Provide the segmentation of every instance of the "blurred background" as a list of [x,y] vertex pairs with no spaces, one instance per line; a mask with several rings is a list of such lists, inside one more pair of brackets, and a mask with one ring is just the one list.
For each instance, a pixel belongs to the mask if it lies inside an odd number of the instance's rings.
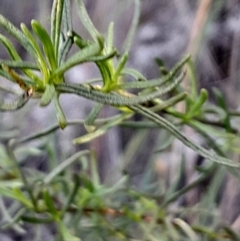
[[[223,92],[231,109],[239,107],[239,95],[240,27],[240,0],[142,0],[140,21],[129,56],[129,66],[136,68],[148,78],[153,78],[159,76],[159,70],[154,60],[156,58],[161,58],[169,69],[187,53],[191,54],[196,66],[196,75],[199,87],[208,89],[210,93],[210,101],[215,101],[211,94],[211,89],[216,86]],[[161,153],[157,152],[159,144],[159,132],[155,130],[130,131],[124,128],[113,128],[108,134],[95,140],[90,144],[97,152],[100,174],[103,182],[111,186],[122,174],[123,169],[131,175],[132,181],[137,187],[145,175],[149,165],[157,171],[158,178],[167,185],[172,183],[180,166],[180,153],[185,153],[186,162],[184,183],[188,183],[194,177],[195,167],[202,164],[204,160],[175,140],[170,150]],[[134,0],[87,0],[86,6],[95,25],[100,32],[106,33],[110,22],[114,21],[115,37],[115,44],[120,52],[132,19],[134,8]],[[11,113],[0,113],[0,141],[4,144],[4,131],[9,130],[17,132],[21,136],[26,136],[41,130],[57,122],[51,105],[43,109],[37,106],[35,101],[31,101],[22,111]],[[31,19],[38,19],[45,26],[49,26],[52,1],[46,0],[37,1],[25,0],[0,0],[0,12],[18,27],[22,21],[29,27]],[[239,202],[240,190],[238,181],[224,172],[220,191],[225,193],[219,196],[218,204],[220,212],[225,221],[240,231],[240,207]],[[74,146],[70,140],[84,133],[84,127],[70,127],[63,131],[59,131],[54,135],[49,137],[49,145],[53,145],[57,150],[57,157],[62,160],[78,150],[85,149],[87,145]],[[93,102],[74,96],[65,96],[60,100],[68,119],[84,119],[93,106]],[[80,67],[76,67],[66,75],[67,81],[80,82],[99,75],[93,64],[85,64]],[[204,189],[203,185],[185,196],[180,202],[184,202],[186,206],[190,206],[198,202]],[[83,36],[88,35],[81,25],[78,16],[75,1],[72,1],[74,29]],[[31,165],[43,171],[46,167],[46,156],[39,156],[26,160],[27,165]],[[20,240],[31,240],[31,236],[3,232],[0,237],[1,241]],[[101,117],[106,117],[118,113],[114,108],[106,107],[101,113]],[[197,134],[186,128],[186,134],[204,146]],[[29,58],[21,46],[15,45],[23,58]],[[0,46],[0,58],[7,58],[7,52]],[[50,237],[50,231],[45,229],[46,237]],[[187,80],[182,84],[188,89],[188,84]],[[238,156],[233,157],[238,161]],[[4,79],[0,83],[6,83]],[[32,144],[38,146],[37,142]]]

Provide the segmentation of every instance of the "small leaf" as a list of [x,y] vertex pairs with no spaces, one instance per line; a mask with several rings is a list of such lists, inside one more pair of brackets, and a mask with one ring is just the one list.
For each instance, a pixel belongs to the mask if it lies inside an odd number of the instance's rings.
[[78,175],[74,174],[73,177],[73,181],[74,185],[72,190],[69,196],[68,197],[66,202],[63,208],[61,215],[64,215],[67,210],[74,201],[75,198],[78,192],[80,185],[80,180]]
[[103,107],[103,105],[101,104],[97,104],[91,111],[87,117],[85,121],[84,125],[87,131],[90,132],[94,131],[96,128],[97,127],[93,125],[95,120]]
[[159,58],[155,58],[155,60],[160,69],[161,74],[164,76],[168,74],[169,72],[167,68],[165,66],[163,60]]
[[51,84],[46,84],[45,90],[41,98],[40,102],[40,106],[47,106],[49,103],[50,105],[50,103],[53,98],[55,94],[55,89],[53,85]]
[[138,23],[139,23],[141,7],[140,0],[135,0],[135,6],[134,13],[131,25],[126,38],[123,45],[122,50],[122,52],[129,52],[130,49],[132,44],[133,38],[134,38]]
[[55,93],[53,99],[54,97],[54,103],[56,114],[59,124],[62,130],[63,129],[67,126],[67,121],[64,113],[60,104],[59,99],[59,94]]
[[118,65],[115,71],[113,76],[113,80],[114,80],[116,84],[118,79],[118,78],[127,61],[128,59],[128,54],[126,53],[124,53],[121,57],[119,61]]
[[0,26],[1,26],[10,34],[19,41],[24,48],[30,53],[30,55],[34,56],[35,52],[33,48],[30,43],[29,43],[27,39],[21,31],[17,28],[9,21],[2,15],[0,13]]
[[196,116],[199,112],[206,101],[208,97],[208,93],[205,89],[201,89],[199,98],[194,102],[193,101],[193,105],[190,108],[190,109],[187,114],[186,116],[186,120],[188,120]]
[[47,189],[44,189],[43,192],[43,197],[46,207],[47,205],[48,210],[54,218],[56,221],[59,217],[58,216],[58,212],[56,208],[55,207],[55,203],[54,205],[53,199],[50,195]]
[[[13,60],[18,60],[15,62],[8,61],[4,62],[1,63],[3,63],[7,66],[12,67],[23,68],[23,71],[27,76],[33,80],[38,84],[41,86],[41,81],[39,77],[31,71],[26,69],[26,71],[24,68],[37,69],[38,71],[38,67],[35,64],[26,62],[23,62],[21,66],[21,62],[22,60],[21,58],[15,49],[12,43],[4,36],[0,34],[0,41],[3,43]],[[35,56],[35,51],[32,51],[33,57]],[[24,34],[23,36],[25,37]],[[0,17],[1,19],[1,15]]]
[[187,94],[186,92],[182,92],[178,94],[169,99],[165,100],[167,101],[162,101],[154,106],[154,107],[151,108],[151,111],[155,112],[163,110],[168,108],[176,104],[186,98]]
[[192,100],[195,100],[197,98],[198,94],[197,95],[198,91],[197,81],[196,77],[197,75],[194,63],[193,62],[191,58],[188,62],[188,74],[190,81],[190,87],[191,87],[189,95]]
[[58,59],[59,44],[61,29],[62,16],[64,7],[64,0],[54,0],[53,3],[51,17],[51,42],[52,42],[54,47],[55,59]]
[[12,78],[19,86],[21,88],[25,91],[27,92],[29,89],[25,83],[18,74],[18,73],[11,69],[7,66],[5,64],[1,64],[3,70],[7,72]]
[[76,144],[80,144],[88,142],[100,136],[105,134],[109,128],[113,127],[113,126],[117,125],[127,118],[131,117],[132,114],[124,114],[119,117],[117,117],[114,119],[105,124],[95,131],[80,137],[73,140],[73,143]]
[[169,73],[169,74],[163,77],[164,78],[159,78],[146,81],[141,82],[137,82],[125,83],[118,86],[121,88],[127,88],[125,89],[134,88],[150,88],[154,87],[159,86],[159,87],[172,80],[177,73],[184,65],[190,58],[190,56],[187,56],[181,60]]
[[25,93],[21,96],[15,101],[10,102],[6,102],[0,103],[0,112],[13,111],[17,110],[23,107],[28,101],[30,97],[31,96],[26,93]]
[[121,73],[125,75],[129,75],[135,78],[137,81],[142,80],[146,81],[147,80],[145,76],[143,74],[136,70],[131,68],[124,68]]
[[180,228],[190,239],[195,241],[199,241],[199,239],[197,235],[193,230],[189,224],[188,224],[183,220],[179,218],[175,218],[174,220],[174,224]]
[[82,49],[92,44],[89,40],[86,40],[84,39],[74,31],[72,31],[73,36],[73,40],[76,45],[81,49]]
[[25,69],[39,70],[39,68],[35,63],[24,61],[9,61],[1,59],[0,60],[0,65],[4,64],[6,66],[10,67],[10,68]]
[[58,227],[60,231],[64,241],[81,241],[81,239],[75,236],[70,233],[69,228],[66,227],[62,222],[58,222]]
[[63,21],[63,26],[65,33],[71,32],[73,29],[72,23],[71,12],[71,4],[70,0],[65,0],[64,3],[63,16],[62,23]]
[[12,59],[16,60],[21,61],[21,58],[17,52],[14,46],[4,35],[0,34],[0,40],[6,48],[8,52],[12,58]]
[[225,116],[224,120],[225,126],[227,132],[231,132],[232,127],[231,129],[230,114],[229,116],[227,105],[224,98],[222,94],[217,88],[213,88],[213,92],[217,100],[219,107],[221,107],[224,112],[225,112]]
[[69,69],[74,66],[84,62],[87,62],[89,58],[90,58],[100,53],[102,48],[101,47],[99,43],[95,43],[91,45],[78,52],[71,56],[68,60],[55,70],[50,78],[50,80],[51,80],[57,76],[61,76],[62,75]]
[[18,180],[2,180],[4,181],[0,181],[0,186],[4,188],[19,188],[23,187],[23,185],[22,181]]
[[97,29],[94,26],[89,16],[88,15],[87,11],[84,4],[83,0],[77,0],[78,8],[79,12],[79,16],[83,24],[86,29],[90,34],[91,36],[95,41],[96,42],[98,42],[99,36],[101,36]]
[[48,60],[49,65],[53,71],[54,70],[57,68],[57,64],[55,55],[55,51],[53,45],[53,44],[51,41],[51,39],[47,32],[39,22],[35,20],[32,20],[31,22],[32,28],[35,33],[41,42],[45,54]]
[[52,217],[48,218],[40,218],[33,216],[29,216],[23,215],[22,217],[21,215],[21,220],[28,223],[37,224],[44,224],[51,223],[55,220]]
[[48,184],[58,175],[69,166],[74,163],[74,162],[79,160],[81,156],[89,154],[89,150],[84,150],[76,153],[70,157],[60,164],[48,174],[46,176],[43,181],[46,185]]
[[[97,62],[97,64],[99,67],[100,69],[100,67],[99,63],[100,65],[102,61],[105,62],[105,60],[111,59],[112,58],[117,54],[116,50],[113,50],[113,51],[109,53],[104,55],[98,56],[88,57],[90,58],[86,59],[86,62]],[[107,68],[104,62],[105,71],[109,72],[110,74],[111,70],[108,67]]]
[[28,40],[31,44],[35,51],[35,57],[36,61],[41,69],[42,73],[44,77],[44,78],[48,78],[47,66],[46,65],[46,60],[45,60],[41,50],[36,41],[28,29],[25,24],[22,23],[21,26],[21,28]]
[[59,58],[58,60],[59,66],[64,63],[69,52],[72,46],[73,42],[73,40],[71,36],[70,35],[60,48],[59,54]]
[[24,205],[29,208],[33,208],[32,202],[24,195],[20,189],[16,188],[11,189],[9,188],[0,187],[0,195],[3,196],[8,197],[14,200],[17,200]]
[[89,180],[89,178],[84,174],[82,174],[81,177],[81,179],[80,179],[85,189],[86,187],[87,191],[88,189],[90,193],[94,193],[95,192],[95,188],[91,180]]
[[13,218],[10,217],[7,213],[8,217],[6,217],[8,222],[1,227],[3,230],[6,229],[12,228],[21,233],[25,233],[25,230],[18,225],[17,224],[23,215],[24,214],[26,213],[26,208],[22,208],[15,213]]
[[110,93],[104,93],[100,91],[96,90],[94,90],[91,86],[87,86],[74,84],[65,84],[67,83],[59,84],[55,85],[56,90],[61,92],[62,93],[71,93],[76,94],[95,101],[99,103],[117,106],[132,105],[137,104],[144,103],[157,97],[163,95],[167,93],[176,87],[182,80],[184,76],[183,72],[179,77],[174,80],[171,84],[167,85],[160,89],[146,95],[137,96],[131,95],[133,96],[122,96]]

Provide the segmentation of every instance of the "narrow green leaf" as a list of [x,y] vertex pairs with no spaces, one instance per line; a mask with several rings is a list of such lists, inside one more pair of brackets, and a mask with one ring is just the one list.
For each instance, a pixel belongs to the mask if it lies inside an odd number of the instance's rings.
[[93,193],[97,190],[96,189],[93,183],[85,173],[84,172],[81,176],[81,180],[80,178],[82,184],[84,187],[85,188],[91,193]]
[[28,223],[37,224],[45,224],[54,222],[54,219],[52,217],[46,218],[40,218],[33,216],[29,216],[23,215],[22,217],[21,215],[21,220]]
[[46,60],[45,60],[41,50],[36,41],[31,33],[28,29],[26,25],[22,23],[21,26],[21,28],[23,32],[34,49],[35,51],[35,59],[39,66],[41,70],[44,77],[44,78],[48,78],[47,66],[46,65]]
[[227,132],[231,132],[232,127],[231,129],[230,114],[229,116],[227,105],[224,98],[222,94],[217,88],[213,88],[213,92],[217,100],[219,107],[222,108],[222,109],[225,113],[224,121],[226,129]]
[[61,213],[61,215],[64,215],[67,210],[74,201],[75,198],[78,192],[80,185],[80,179],[78,175],[76,174],[74,174],[73,177],[73,181],[74,185],[72,190],[69,196],[68,197],[66,202]]
[[72,46],[73,42],[73,40],[71,36],[70,35],[60,48],[59,54],[59,58],[58,61],[60,67],[66,60],[66,58]]
[[12,59],[16,60],[21,61],[21,58],[17,52],[14,46],[4,35],[0,34],[0,40],[2,43],[6,48]]
[[30,97],[31,96],[27,93],[24,93],[23,95],[19,97],[16,101],[8,102],[6,102],[0,103],[0,112],[14,111],[19,109],[23,107],[28,101]]
[[192,118],[196,115],[198,114],[198,113],[201,109],[203,105],[206,101],[208,97],[208,93],[205,89],[201,89],[199,97],[193,104],[187,114],[186,117],[187,120]]
[[76,144],[81,144],[89,142],[96,138],[101,136],[105,134],[107,131],[109,129],[114,126],[118,125],[120,123],[124,120],[131,117],[133,115],[128,113],[129,114],[122,114],[121,116],[114,119],[105,124],[95,131],[80,137],[73,140],[73,143]]
[[16,180],[12,179],[14,180],[6,180],[0,181],[0,186],[4,188],[20,188],[24,185],[23,184],[21,180]]
[[168,108],[176,104],[186,98],[187,94],[186,92],[182,92],[178,94],[169,99],[165,100],[167,101],[162,101],[155,106],[151,108],[150,107],[151,111],[155,112],[163,110]]
[[14,200],[17,200],[24,205],[29,208],[32,208],[33,207],[31,201],[17,188],[12,189],[8,188],[0,187],[0,195],[3,196],[10,198]]
[[83,0],[77,0],[78,8],[79,12],[79,16],[84,26],[91,36],[95,41],[96,42],[98,42],[99,36],[101,36],[101,35],[95,27],[90,18],[85,7]]
[[137,81],[142,80],[146,81],[147,80],[145,76],[143,74],[136,70],[131,68],[124,68],[121,73],[125,75],[129,75],[135,78]]
[[71,12],[71,4],[70,0],[66,0],[64,1],[63,18],[62,20],[63,24],[64,32],[67,33],[70,31],[70,33],[73,29],[72,23]]
[[108,67],[110,66],[108,64],[106,61],[100,62],[101,61],[96,61],[96,64],[101,74],[101,77],[103,81],[103,91],[104,89],[107,93],[111,87],[112,77],[111,79],[112,75],[112,69]]
[[39,68],[35,63],[24,61],[11,61],[0,59],[0,65],[3,64],[4,64],[9,67],[13,68],[24,69],[28,69],[39,70]]
[[[52,42],[54,47],[55,59],[58,59],[59,44],[61,29],[62,16],[64,7],[64,0],[54,0],[52,8],[51,19],[51,42]],[[54,67],[53,69],[55,69]]]
[[94,90],[91,86],[87,86],[74,84],[68,84],[64,83],[55,85],[56,90],[61,92],[62,93],[71,93],[76,94],[89,99],[95,101],[99,103],[118,106],[130,105],[144,103],[157,97],[163,95],[167,93],[173,89],[180,83],[184,76],[184,74],[182,74],[170,84],[162,89],[160,89],[146,95],[138,96],[120,96],[115,94],[109,93],[104,93],[98,90]]
[[[93,150],[91,150],[90,153],[90,159],[91,175],[91,180],[93,184],[93,185],[95,188],[99,188],[101,184],[99,171],[98,170],[98,165],[96,156],[96,152]],[[114,119],[113,117],[112,119]]]
[[56,114],[59,124],[62,130],[63,129],[67,126],[67,121],[64,113],[60,104],[59,99],[59,94],[55,93],[54,98],[53,96],[54,100],[54,103]]
[[164,76],[170,73],[169,72],[168,70],[165,66],[163,60],[159,58],[155,58],[155,60],[159,68],[162,75]]
[[17,225],[17,224],[21,218],[24,213],[26,213],[26,208],[21,208],[21,209],[17,211],[13,218],[10,217],[8,213],[7,215],[8,215],[7,221],[9,221],[0,228],[4,229],[2,230],[10,228],[15,229],[15,230],[20,232],[21,233],[25,233],[25,230],[20,227],[20,225]]
[[51,127],[47,128],[47,129],[35,134],[25,137],[17,141],[15,142],[19,144],[20,144],[32,141],[33,140],[39,139],[50,134],[54,132],[60,128],[59,124],[60,123],[56,124]]
[[84,125],[87,131],[90,132],[94,131],[96,128],[96,126],[94,126],[94,122],[103,107],[103,104],[96,104],[96,106],[94,106],[89,114],[86,119]]
[[146,108],[139,105],[135,106],[128,106],[129,108],[151,120],[160,126],[166,129],[167,130],[184,144],[190,148],[191,149],[195,151],[202,156],[211,161],[225,165],[235,167],[240,167],[240,164],[226,158],[222,157],[219,156],[205,149],[194,142],[186,136],[181,133],[174,125],[164,118],[159,115],[156,114]]
[[113,80],[117,83],[118,78],[121,73],[121,72],[125,65],[128,59],[128,54],[126,53],[124,53],[121,57],[119,61],[118,65],[115,71],[113,76]]
[[[178,172],[176,173],[176,177],[171,184],[171,185],[168,189],[165,195],[165,200],[167,200],[179,190],[180,183],[184,182],[186,178],[185,179],[186,171],[185,173],[186,167],[186,159],[184,153],[179,153],[180,156],[181,154],[181,160],[180,164],[177,166]],[[165,149],[159,148],[158,152],[160,152],[160,150],[164,150]],[[170,138],[171,140],[173,136],[170,136]]]
[[17,72],[16,72],[12,69],[7,66],[3,63],[1,65],[2,69],[10,75],[14,81],[14,82],[18,84],[20,88],[27,92],[29,88],[21,78],[18,74]]
[[31,21],[32,28],[35,33],[41,42],[43,49],[48,61],[49,65],[50,66],[52,70],[55,70],[57,68],[57,64],[56,60],[54,47],[50,37],[46,30],[43,27],[38,21],[34,20]]
[[[12,43],[4,36],[0,34],[0,41],[3,43],[13,60],[17,60],[18,63],[19,61],[19,67],[22,60],[21,58],[15,49]],[[41,81],[39,77],[35,74],[32,71],[23,69],[23,71],[28,77],[32,79],[38,84],[41,86]],[[27,64],[26,63],[26,68],[27,66],[31,69],[32,67],[34,70],[36,65],[32,63],[30,64],[31,63]],[[7,60],[5,65],[7,65],[8,67],[8,62]],[[34,51],[32,51],[33,56],[34,58]],[[19,30],[21,33],[21,34],[23,33]],[[15,67],[16,66],[12,66],[13,67]],[[25,37],[24,34],[23,36]],[[24,62],[27,63],[29,62]],[[14,65],[13,63],[12,65]],[[10,65],[9,66],[10,67],[11,67]],[[10,61],[9,63],[10,64]]]
[[170,71],[168,75],[164,76],[163,78],[159,78],[146,81],[141,82],[137,82],[125,83],[118,86],[121,88],[127,88],[125,89],[134,88],[150,88],[158,86],[161,86],[168,82],[172,80],[179,70],[183,67],[185,63],[189,61],[190,57],[189,55],[182,59],[171,71]]
[[49,193],[47,189],[44,189],[43,192],[43,197],[45,204],[48,209],[48,213],[49,211],[55,220],[58,219],[58,212],[56,208],[55,209],[55,205],[52,198]]
[[[50,134],[54,132],[60,128],[59,124],[54,124],[54,125],[40,132],[23,138],[18,140],[17,139],[15,144],[21,144],[35,140],[41,138]],[[112,117],[101,119],[97,119],[95,122],[100,125],[100,124],[104,124],[109,121],[113,119],[117,116],[120,116],[118,115]],[[67,125],[79,125],[84,124],[85,120],[75,120],[71,121],[68,121]]]
[[46,176],[43,181],[46,185],[50,183],[51,183],[52,180],[64,170],[69,166],[74,163],[74,162],[79,160],[80,158],[81,157],[90,153],[90,151],[88,150],[84,150],[76,153],[69,158],[65,160],[65,161],[60,164],[48,174]]
[[126,38],[123,45],[122,50],[122,52],[129,52],[130,48],[131,48],[132,42],[136,32],[137,26],[139,22],[140,17],[140,13],[141,9],[140,0],[134,0],[135,6],[134,13],[131,25]]
[[60,231],[62,236],[62,240],[67,241],[81,241],[81,239],[71,234],[69,230],[71,230],[65,226],[62,222],[58,222],[58,228]]
[[91,45],[78,52],[73,55],[64,63],[58,68],[54,71],[50,79],[51,80],[58,75],[60,76],[64,74],[67,70],[74,66],[84,62],[88,61],[89,58],[94,56],[100,53],[101,51],[101,47],[99,43],[95,43]]
[[[16,158],[14,151],[14,146],[15,142],[14,140],[10,140],[7,147],[8,147],[7,149],[9,157],[13,163],[15,167],[18,172],[18,174],[22,181],[24,185],[24,187],[27,192],[29,197],[28,198],[31,202],[31,206],[33,207],[36,212],[37,208],[37,201],[33,192],[32,188],[31,188],[27,179],[25,175],[25,174],[20,166],[20,164]],[[14,189],[14,192],[19,195],[21,196],[22,195],[23,197],[22,191],[18,189]]]
[[90,57],[86,59],[86,62],[96,62],[96,63],[99,67],[99,69],[101,65],[101,67],[105,66],[103,67],[107,70],[106,71],[110,73],[111,70],[107,67],[106,66],[105,62],[102,66],[101,64],[102,60],[104,63],[104,61],[112,58],[117,54],[116,50],[113,50],[113,51],[107,54],[103,55]]
[[33,48],[30,44],[27,39],[21,31],[17,28],[2,15],[0,13],[0,26],[1,26],[10,34],[19,41],[22,46],[28,51],[31,56],[34,56],[34,52],[35,53]]
[[10,82],[16,83],[12,76],[8,75],[10,74],[4,70],[0,69],[0,75],[6,79],[12,81]]
[[234,134],[230,132],[223,132],[222,129],[217,128],[207,124],[202,123],[199,121],[193,119],[189,121],[188,120],[187,124],[192,125],[197,128],[200,129],[201,129],[206,132],[212,136],[223,138],[227,140],[234,140],[236,138],[235,134]]
[[195,100],[197,98],[198,94],[198,90],[197,81],[196,77],[197,75],[194,63],[193,62],[191,58],[188,62],[188,74],[190,78],[190,80],[191,90],[189,94],[192,100]]
[[179,218],[175,218],[174,220],[174,224],[180,228],[190,239],[190,240],[199,241],[199,239],[197,235],[188,223],[187,223],[183,220]]
[[81,49],[82,49],[92,44],[93,43],[88,40],[83,39],[83,38],[74,31],[72,31],[73,36],[73,40],[76,45]]
[[16,201],[17,200],[26,206],[26,207],[31,208],[33,207],[33,203],[31,201],[33,200],[29,200],[23,193],[19,188],[16,188],[12,189],[12,199],[13,197]]
[[53,98],[55,93],[55,89],[53,85],[51,84],[46,84],[45,90],[41,98],[40,102],[40,106],[47,106],[49,103],[50,105],[50,103]]

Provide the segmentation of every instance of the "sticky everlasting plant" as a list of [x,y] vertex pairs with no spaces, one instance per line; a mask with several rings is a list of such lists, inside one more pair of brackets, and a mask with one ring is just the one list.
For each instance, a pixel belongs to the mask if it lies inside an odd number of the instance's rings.
[[[127,60],[127,54],[125,51],[119,58],[116,68],[113,62],[113,57],[117,55],[117,51],[113,47],[113,29],[112,24],[109,29],[109,35],[107,43],[94,27],[87,14],[82,1],[77,1],[79,8],[80,17],[84,25],[89,32],[93,40],[91,41],[83,39],[73,31],[69,11],[70,2],[66,1],[54,1],[51,18],[51,37],[39,22],[32,20],[31,25],[35,36],[31,33],[25,25],[21,24],[22,31],[14,26],[4,17],[0,15],[0,25],[10,34],[17,39],[33,58],[35,63],[23,61],[9,40],[1,34],[1,41],[4,45],[13,59],[9,61],[1,60],[1,75],[17,83],[23,89],[24,93],[17,101],[10,103],[2,103],[0,107],[2,111],[9,111],[18,109],[25,105],[30,97],[40,97],[40,106],[47,106],[53,99],[55,104],[57,117],[59,121],[59,125],[63,128],[68,124],[58,100],[61,93],[72,93],[95,101],[101,104],[109,105],[117,107],[121,109],[123,113],[119,119],[121,121],[129,117],[134,113],[139,113],[167,130],[186,145],[204,157],[210,160],[231,166],[238,166],[238,164],[209,152],[196,144],[181,134],[177,128],[164,118],[144,106],[148,102],[154,100],[162,95],[166,94],[172,90],[180,83],[184,76],[183,73],[176,77],[178,71],[189,61],[190,57],[185,58],[171,71],[166,76],[162,78],[151,80],[147,80],[143,77],[144,82],[138,82],[143,76],[135,70],[133,71],[124,68]],[[85,62],[93,62],[97,65],[102,76],[102,87],[86,84],[75,84],[65,83],[64,76],[65,72],[74,66]],[[204,90],[200,94],[199,101],[185,115],[186,121],[197,113],[206,100],[206,94]],[[125,83],[122,77],[128,74],[133,74],[137,78],[137,82]],[[77,45],[81,49],[67,59],[65,59],[73,43]],[[145,93],[132,94],[126,91],[131,88],[150,90]],[[97,111],[101,111],[99,105],[92,112],[88,118],[92,121],[97,117]],[[20,75],[12,69],[17,68],[23,72],[24,76]],[[35,39],[36,36],[39,39],[43,48],[43,52]],[[173,101],[167,102],[166,106],[172,105],[181,100]],[[40,72],[40,76],[34,72],[31,70],[36,70]],[[63,24],[64,30],[60,30]],[[106,123],[110,127],[111,123]]]
[[[207,90],[201,90],[199,96],[195,84],[189,94],[179,86],[184,77],[187,67],[192,70],[192,64],[190,56],[186,56],[169,71],[164,71],[163,77],[147,80],[141,73],[134,69],[126,68],[130,46],[136,28],[140,10],[139,1],[135,0],[135,11],[131,27],[122,51],[119,53],[114,46],[114,24],[110,23],[107,40],[97,31],[90,19],[85,8],[83,1],[77,0],[77,4],[81,21],[91,36],[91,40],[84,39],[72,28],[70,0],[54,0],[51,17],[51,34],[36,20],[31,20],[31,30],[23,23],[17,28],[0,14],[0,26],[20,43],[32,58],[31,62],[23,61],[11,42],[6,36],[0,33],[0,40],[10,56],[9,60],[1,59],[0,75],[9,80],[19,85],[23,92],[16,101],[0,103],[0,111],[16,111],[23,107],[32,98],[38,98],[40,106],[45,107],[53,100],[56,114],[59,124],[34,135],[20,139],[10,140],[6,153],[15,165],[16,170],[11,167],[6,173],[10,172],[20,183],[14,185],[9,188],[0,186],[0,194],[16,200],[22,205],[16,215],[6,226],[18,225],[24,222],[35,223],[56,223],[64,240],[79,240],[78,235],[74,235],[65,224],[64,220],[65,214],[78,213],[78,222],[83,214],[95,213],[104,226],[108,228],[109,234],[120,235],[125,235],[113,227],[102,217],[111,214],[119,219],[126,216],[133,220],[165,225],[156,202],[139,196],[135,193],[125,193],[126,198],[132,199],[145,210],[151,211],[152,216],[135,210],[135,214],[128,208],[123,209],[109,208],[103,200],[105,194],[118,190],[118,186],[110,188],[103,187],[99,182],[95,164],[93,151],[89,150],[78,152],[45,175],[40,175],[33,185],[29,185],[29,181],[33,177],[27,178],[16,160],[16,150],[18,146],[53,132],[59,127],[63,129],[72,123],[66,120],[64,113],[59,102],[59,95],[64,94],[74,94],[95,101],[96,105],[83,122],[88,133],[73,140],[74,145],[89,142],[104,134],[111,128],[117,125],[131,125],[137,128],[142,125],[143,128],[163,128],[187,146],[210,161],[232,167],[239,167],[239,164],[226,158],[214,147],[214,152],[203,148],[190,139],[181,132],[180,127],[186,124],[209,137],[204,130],[204,125],[213,124],[206,117],[209,111],[205,106],[207,99]],[[64,77],[65,73],[73,67],[86,62],[92,62],[96,64],[101,76],[97,84],[92,81],[77,84],[67,83]],[[89,178],[84,172],[74,176],[72,181],[68,182],[60,175],[67,167],[80,158],[90,155],[90,160],[93,177]],[[232,114],[220,105],[213,110],[220,119],[219,127],[232,131],[227,118]],[[105,120],[100,120],[96,118],[105,104],[118,108],[120,114]],[[57,185],[65,185],[63,189],[67,197],[63,202],[54,197],[54,189],[61,189]],[[185,114],[178,112],[174,105],[183,100],[186,106]],[[136,123],[129,121],[135,114],[140,114],[150,122],[143,121]],[[175,200],[179,195],[171,195],[163,202],[163,206]],[[72,45],[78,46],[79,50],[69,56]],[[160,97],[174,92],[172,97],[163,101]],[[175,220],[173,226],[183,227],[182,223]],[[128,75],[132,77],[135,81],[127,82]],[[216,91],[221,103],[222,99],[221,95]],[[85,189],[81,187],[80,182],[84,184]],[[212,172],[212,165],[208,173]],[[221,117],[220,113],[224,113]],[[24,186],[24,190],[20,189]]]

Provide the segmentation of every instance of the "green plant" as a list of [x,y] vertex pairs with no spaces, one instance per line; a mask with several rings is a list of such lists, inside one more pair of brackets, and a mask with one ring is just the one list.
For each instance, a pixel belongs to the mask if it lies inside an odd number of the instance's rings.
[[[22,23],[21,30],[12,25],[6,18],[0,15],[0,26],[23,46],[32,58],[32,62],[23,61],[8,38],[0,33],[0,40],[10,55],[11,60],[0,60],[1,65],[0,74],[7,79],[19,85],[23,92],[16,101],[0,103],[0,111],[7,111],[17,110],[24,106],[30,98],[39,98],[41,107],[47,106],[50,102],[54,100],[56,115],[59,123],[40,133],[20,139],[11,139],[6,147],[2,146],[3,157],[1,163],[1,180],[0,195],[14,199],[17,204],[17,209],[4,214],[8,222],[5,226],[21,229],[20,225],[26,222],[33,223],[55,223],[59,231],[59,240],[80,240],[81,236],[89,240],[95,240],[100,233],[103,241],[106,237],[112,237],[118,240],[123,239],[140,238],[133,230],[134,225],[138,223],[139,232],[144,234],[143,240],[155,240],[160,236],[178,240],[181,236],[187,240],[198,240],[198,234],[218,240],[236,235],[231,229],[225,229],[224,234],[210,230],[203,226],[188,225],[183,218],[167,219],[167,206],[172,202],[207,178],[213,173],[218,176],[222,168],[216,164],[222,164],[228,167],[232,173],[237,175],[239,164],[227,158],[225,154],[213,140],[209,133],[219,136],[224,140],[238,141],[229,119],[237,113],[228,110],[220,93],[215,91],[219,104],[210,108],[205,105],[208,95],[207,91],[203,89],[198,93],[194,76],[194,68],[190,56],[186,56],[170,71],[164,68],[163,77],[151,80],[147,80],[139,71],[125,67],[128,57],[128,53],[137,24],[140,8],[140,2],[135,0],[135,16],[122,52],[118,53],[114,46],[114,31],[112,22],[109,27],[107,40],[99,33],[90,20],[82,0],[77,0],[80,19],[92,38],[91,40],[84,39],[72,29],[70,6],[70,0],[54,0],[51,17],[51,35],[36,19],[31,22],[32,32]],[[200,176],[196,181],[180,190],[176,190],[177,181],[165,195],[151,196],[148,192],[142,193],[136,190],[129,184],[127,175],[123,175],[122,179],[112,187],[106,187],[100,183],[96,165],[96,158],[93,150],[84,150],[76,153],[60,164],[54,166],[48,174],[35,171],[28,172],[19,165],[19,158],[22,146],[26,143],[56,131],[59,127],[64,129],[67,125],[84,124],[88,133],[72,141],[75,145],[89,142],[104,134],[111,128],[117,125],[127,126],[135,128],[162,128],[178,139],[184,144],[212,162],[204,170],[200,170]],[[59,96],[65,93],[78,95],[97,102],[95,106],[85,120],[75,122],[67,121],[59,101]],[[86,62],[94,62],[98,68],[101,75],[98,86],[92,81],[87,81],[83,84],[73,84],[65,82],[64,75],[72,67]],[[183,125],[188,125],[199,132],[213,149],[214,153],[200,146],[184,135],[181,131]],[[105,104],[119,109],[119,114],[107,119],[97,119],[98,115]],[[189,93],[183,90],[179,85],[185,76],[185,70],[178,74],[187,63],[191,77],[191,89]],[[82,168],[79,173],[75,173],[67,167],[78,161],[82,162]],[[128,121],[137,113],[146,118],[139,122]],[[184,102],[186,109],[184,113],[177,111],[176,104],[180,102]],[[70,49],[74,43],[80,50],[68,57]],[[163,95],[173,93],[171,98],[165,100],[158,98]],[[218,120],[214,122],[209,117],[209,113],[213,113]],[[128,75],[133,77],[135,81],[127,82]],[[226,134],[221,134],[218,128],[226,130]],[[131,89],[140,90],[136,93],[130,92]],[[25,149],[25,156],[32,153]],[[33,153],[37,155],[39,150],[33,149]],[[162,62],[158,60],[159,67],[162,67]],[[179,180],[183,174],[180,171]],[[6,87],[0,87],[8,91]],[[171,138],[169,145],[173,142]]]

